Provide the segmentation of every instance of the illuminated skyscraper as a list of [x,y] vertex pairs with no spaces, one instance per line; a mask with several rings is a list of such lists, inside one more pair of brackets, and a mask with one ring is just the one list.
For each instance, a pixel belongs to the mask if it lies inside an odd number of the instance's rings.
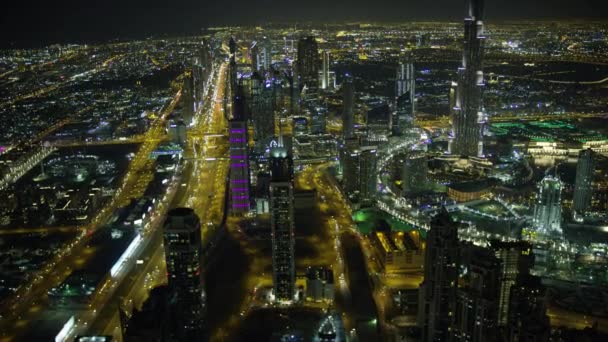
[[404,196],[418,193],[425,190],[427,184],[428,162],[426,155],[412,151],[407,154],[402,169],[402,192]]
[[359,198],[360,202],[370,204],[375,197],[376,181],[377,174],[376,170],[377,158],[377,153],[378,149],[377,146],[362,146],[359,152],[360,153],[359,162]]
[[415,94],[415,78],[413,64],[408,60],[405,62],[401,62],[398,66],[395,89],[395,99],[396,123],[393,128],[397,136],[402,134],[412,127],[414,118]]
[[307,88],[307,94],[316,94],[318,89],[319,61],[318,45],[314,37],[311,36],[298,40],[297,62],[297,71],[303,86]]
[[267,80],[259,73],[255,72],[252,76],[251,81],[251,94],[252,99],[251,108],[254,131],[254,136],[255,144],[254,148],[256,152],[261,153],[267,148],[275,133],[274,112],[274,90],[271,82]]
[[359,191],[360,167],[360,144],[358,138],[351,138],[349,139],[345,139],[344,144],[340,150],[340,160],[343,172],[342,183],[343,189],[347,196],[352,199],[357,195]]
[[576,220],[580,216],[585,213],[591,203],[593,192],[593,185],[594,167],[593,152],[591,149],[587,149],[580,152],[577,166],[574,190],[573,207],[573,212]]
[[325,49],[322,53],[322,59],[321,80],[321,89],[326,89],[330,86],[329,73],[329,58],[330,60],[329,52]]
[[562,231],[561,226],[561,192],[563,186],[561,180],[556,176],[548,175],[543,178],[539,185],[539,190],[537,197],[533,220],[535,228],[540,232],[546,235],[561,235]]
[[200,331],[203,326],[204,311],[205,304],[203,282],[203,274],[201,269],[202,261],[202,252],[200,223],[199,219],[191,208],[176,208],[169,211],[167,218],[164,223],[164,244],[168,278],[168,285],[176,299],[177,316],[175,320],[183,324],[182,329],[188,332]]
[[463,64],[458,70],[458,78],[455,104],[452,109],[453,133],[453,139],[450,145],[451,154],[470,156],[483,156],[482,125],[485,119],[483,111],[482,96],[485,85],[482,68],[483,52],[483,46],[485,38],[483,18],[483,0],[467,0],[467,12],[464,23],[464,37]]
[[233,116],[229,123],[230,166],[230,195],[232,214],[240,215],[248,213],[251,205],[250,198],[250,181],[249,168],[247,123],[245,119],[245,106],[242,86],[237,86],[237,93],[234,98],[233,105]]
[[458,271],[459,267],[459,244],[457,226],[451,219],[446,210],[442,210],[432,221],[430,230],[427,234],[424,271],[424,280],[420,288],[418,319],[418,325],[421,329],[422,335],[421,341],[448,341],[449,331],[456,308]]
[[343,110],[342,114],[343,128],[343,139],[347,140],[354,137],[354,114],[355,92],[353,80],[348,74],[344,81],[342,86],[343,98]]
[[272,147],[270,153],[270,169],[271,173],[270,192],[270,202],[272,249],[273,277],[273,287],[276,300],[282,302],[293,301],[295,293],[295,243],[293,177],[293,160],[287,148],[283,146],[282,137],[280,135],[278,144]]
[[272,47],[271,42],[266,36],[262,40],[258,41],[254,41],[250,49],[250,55],[252,64],[254,69],[258,71],[269,70],[272,63]]
[[518,276],[528,274],[533,264],[533,258],[532,247],[528,242],[522,241],[506,242],[494,239],[491,243],[491,247],[494,252],[496,257],[501,260],[500,291],[499,297],[498,320],[498,324],[503,327],[507,325],[508,321],[509,310],[511,290],[512,286],[516,283]]

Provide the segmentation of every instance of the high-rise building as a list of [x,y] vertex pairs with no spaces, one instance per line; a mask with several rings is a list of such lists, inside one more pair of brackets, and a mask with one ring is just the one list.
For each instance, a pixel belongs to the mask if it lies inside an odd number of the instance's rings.
[[250,48],[250,55],[253,68],[257,71],[268,71],[272,63],[272,47],[270,39],[266,37],[259,41],[253,41],[252,45]]
[[290,108],[292,115],[296,115],[300,113],[300,98],[301,92],[299,78],[297,74],[297,70],[294,70],[293,74],[288,78],[290,83]]
[[501,260],[500,289],[499,297],[498,320],[498,324],[503,327],[507,326],[509,311],[511,290],[519,275],[528,274],[533,265],[533,258],[532,247],[530,243],[523,241],[506,242],[494,239],[491,243],[491,248],[494,252],[496,257]]
[[528,274],[520,274],[517,278],[516,282],[511,288],[510,302],[508,314],[508,328],[506,341],[513,342],[545,342],[549,341],[551,329],[549,319],[546,313],[546,291],[539,278]]
[[369,106],[372,108],[367,111],[366,120],[368,133],[367,138],[368,141],[379,142],[383,142],[388,140],[388,136],[391,130],[392,117],[388,104],[382,101],[376,101]]
[[275,133],[274,112],[274,94],[272,82],[268,81],[260,74],[256,72],[252,75],[251,82],[251,95],[252,101],[251,108],[254,131],[254,136],[255,144],[254,148],[257,153],[263,153],[273,138]]
[[580,151],[577,166],[574,190],[573,207],[573,211],[575,219],[579,219],[583,215],[590,205],[593,193],[593,186],[594,166],[593,151],[590,149]]
[[242,86],[238,86],[236,94],[233,101],[233,115],[229,122],[230,169],[230,195],[231,209],[233,214],[240,215],[247,214],[251,206],[250,193],[249,151],[248,144],[247,123],[245,119],[245,108],[243,90]]
[[231,37],[229,43],[230,54],[229,71],[228,69],[229,75],[229,89],[231,94],[235,94],[237,85],[237,76],[236,53],[236,42],[233,37]]
[[305,38],[301,38],[298,42],[297,61],[296,59],[297,67],[297,72],[303,86],[307,89],[306,93],[313,95],[317,93],[318,85],[319,63],[319,58],[318,45],[314,37],[309,36]]
[[191,125],[194,118],[195,110],[195,96],[194,83],[192,75],[190,75],[184,78],[183,91],[183,106],[182,117],[185,124],[188,128]]
[[447,341],[449,337],[449,330],[456,309],[457,287],[459,264],[459,244],[457,226],[451,219],[446,210],[442,210],[438,215],[434,217],[431,223],[429,232],[427,233],[425,258],[424,279],[419,291],[420,295],[418,315],[418,325],[421,329],[422,336],[421,341]]
[[450,330],[451,340],[456,341],[469,341],[473,342],[494,341],[500,336],[497,331],[498,325],[498,315],[500,284],[501,262],[494,254],[491,249],[477,246],[469,243],[461,245],[460,268],[460,274],[457,293],[456,308]]
[[315,106],[312,110],[310,122],[311,123],[310,128],[310,134],[325,134],[326,130],[326,119],[327,109],[319,106]]
[[296,116],[298,117],[293,117],[293,132],[295,136],[300,136],[308,134],[308,120],[306,117],[302,117]]
[[362,203],[370,204],[375,197],[376,181],[377,174],[376,170],[377,160],[377,156],[378,146],[362,146],[360,149],[359,164],[359,177],[358,181],[359,185],[359,201]]
[[329,68],[329,61],[330,57],[329,55],[329,51],[325,50],[324,50],[321,55],[322,55],[322,65],[320,77],[321,79],[321,89],[326,89],[330,87]]
[[399,135],[403,134],[412,127],[414,118],[415,94],[415,79],[413,63],[410,60],[400,63],[397,72],[395,91],[395,101],[396,121],[393,128],[396,134]]
[[342,85],[343,99],[343,110],[342,114],[343,128],[343,139],[345,140],[350,139],[354,137],[354,114],[355,92],[353,80],[348,74]]
[[534,211],[533,222],[536,229],[538,231],[545,235],[561,235],[562,231],[561,226],[561,193],[563,186],[562,181],[556,176],[548,175],[543,178],[539,185],[539,191],[537,194],[536,205]]
[[406,154],[402,170],[402,194],[406,196],[422,192],[426,190],[428,169],[428,161],[426,155],[423,153],[413,151]]
[[176,320],[183,324],[182,329],[188,332],[193,332],[202,330],[205,310],[205,296],[203,284],[201,232],[199,219],[191,208],[176,208],[169,211],[167,218],[164,223],[164,244],[168,278],[168,285],[176,300],[177,314]]
[[343,176],[342,179],[342,183],[343,189],[347,196],[352,199],[358,194],[359,188],[358,180],[360,179],[360,144],[358,138],[349,138],[344,141],[344,145],[340,150],[340,158]]
[[452,109],[453,138],[450,144],[450,150],[452,154],[471,156],[483,156],[482,125],[485,120],[483,110],[482,96],[485,85],[482,68],[483,52],[483,47],[485,36],[483,18],[484,0],[467,0],[467,11],[464,23],[464,37],[463,64],[458,70],[458,77],[455,104]]
[[287,148],[283,146],[282,136],[279,136],[279,142],[270,149],[270,169],[271,173],[270,194],[271,231],[272,241],[273,289],[276,300],[280,302],[288,302],[293,300],[295,295],[295,238],[294,215],[293,172],[293,160]]

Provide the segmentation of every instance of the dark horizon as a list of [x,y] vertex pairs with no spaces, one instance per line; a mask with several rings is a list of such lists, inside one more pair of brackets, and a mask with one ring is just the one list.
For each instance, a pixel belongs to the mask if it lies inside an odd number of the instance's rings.
[[[110,0],[100,4],[84,5],[78,1],[60,0],[52,3],[38,1],[8,5],[2,12],[0,23],[1,46],[7,48],[37,47],[59,43],[99,43],[113,40],[138,39],[156,36],[196,35],[202,28],[217,26],[247,26],[274,23],[312,23],[365,22],[390,23],[410,21],[460,21],[464,15],[463,6],[464,0],[438,0],[430,4],[420,1],[376,0],[372,6],[362,0],[345,1],[339,0],[330,2],[315,0],[303,2],[267,0],[257,2],[234,0],[229,7],[222,3],[205,3],[188,0],[177,1],[167,8],[158,0],[143,1],[137,0],[126,3]],[[586,0],[577,2],[561,0],[538,0],[533,3],[525,0],[516,0],[508,2],[487,1],[485,15],[487,24],[513,20],[607,20],[608,3],[601,0]]]

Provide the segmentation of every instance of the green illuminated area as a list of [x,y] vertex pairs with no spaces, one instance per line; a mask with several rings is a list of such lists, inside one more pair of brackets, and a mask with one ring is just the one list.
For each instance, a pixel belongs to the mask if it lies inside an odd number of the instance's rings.
[[494,216],[501,217],[509,218],[514,216],[500,203],[496,201],[482,201],[484,202],[467,205],[472,209],[478,211],[482,213]]
[[498,122],[490,124],[490,131],[497,136],[505,136],[525,138],[537,142],[576,142],[583,143],[591,141],[601,141],[608,140],[608,136],[603,132],[590,131],[585,129],[570,121],[560,120],[547,120],[545,121],[535,121],[525,122],[521,121],[509,122]]
[[[359,231],[363,234],[368,234],[372,232],[374,228],[378,226],[381,220],[385,220],[393,231],[403,231],[408,232],[416,229],[412,225],[394,218],[389,214],[380,210],[372,208],[366,208],[354,212],[353,216],[353,220],[356,224]],[[423,237],[425,237],[425,232],[421,231]]]

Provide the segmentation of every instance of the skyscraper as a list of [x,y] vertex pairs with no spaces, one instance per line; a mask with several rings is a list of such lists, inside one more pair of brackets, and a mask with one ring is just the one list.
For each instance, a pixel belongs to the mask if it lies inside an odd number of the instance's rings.
[[485,38],[483,18],[483,0],[467,0],[467,12],[464,22],[464,37],[463,64],[458,70],[458,77],[455,104],[452,109],[453,137],[450,146],[451,153],[468,156],[481,156],[483,152],[482,131],[481,126],[484,120],[482,97],[483,90],[485,86],[482,68],[483,52],[483,46]]
[[497,321],[499,301],[501,262],[490,249],[468,243],[461,245],[460,268],[461,272],[458,283],[456,306],[450,331],[451,340],[458,341],[469,341],[474,342],[495,341],[499,336],[497,329],[498,325]]
[[242,86],[237,86],[237,93],[234,98],[233,105],[233,116],[229,123],[230,164],[230,197],[232,213],[238,215],[247,214],[251,206],[250,197],[250,183],[249,168],[247,123],[245,119],[245,108],[243,91]]
[[359,164],[359,198],[360,202],[369,204],[375,197],[376,181],[377,174],[376,170],[377,160],[377,153],[378,149],[377,146],[362,146],[360,150]]
[[325,134],[326,130],[326,125],[327,117],[326,119],[327,109],[319,106],[315,106],[312,110],[310,121],[310,134]]
[[305,38],[301,38],[298,42],[297,61],[297,71],[303,86],[307,88],[307,94],[316,94],[318,89],[319,61],[318,45],[314,37],[309,36]]
[[425,190],[427,184],[428,162],[426,155],[423,153],[412,151],[406,154],[402,170],[402,194],[405,196],[418,193]]
[[321,89],[326,89],[330,86],[329,73],[329,58],[330,60],[329,52],[325,49],[322,53],[322,59],[321,80]]
[[167,218],[164,223],[164,244],[168,278],[168,285],[176,300],[177,313],[179,317],[174,318],[183,324],[182,329],[188,334],[201,330],[203,325],[204,309],[205,304],[204,295],[202,266],[202,251],[200,225],[199,219],[191,208],[176,208],[169,211]]
[[194,116],[195,102],[194,95],[195,97],[194,83],[192,75],[190,75],[186,77],[185,76],[182,93],[183,99],[183,110],[182,114],[183,120],[186,126],[189,127],[192,123]]
[[420,288],[420,294],[418,316],[418,325],[422,331],[422,341],[447,341],[449,337],[449,330],[456,307],[458,271],[459,267],[459,256],[458,251],[459,245],[457,227],[445,209],[432,219],[430,230],[427,234],[424,271],[424,280]]
[[251,81],[251,93],[252,101],[251,108],[253,123],[255,144],[254,148],[257,153],[263,153],[274,136],[275,130],[274,105],[273,101],[274,95],[272,83],[264,78],[260,73],[255,72],[252,76]]
[[409,59],[406,61],[400,63],[397,72],[395,88],[395,100],[396,122],[393,128],[396,134],[400,135],[407,131],[412,126],[414,118],[415,92],[415,80],[413,64]]
[[532,247],[529,243],[524,241],[506,242],[494,239],[491,243],[491,247],[494,252],[496,257],[501,260],[500,288],[498,314],[498,324],[503,327],[507,326],[509,311],[511,289],[520,275],[528,274],[533,264],[533,258]]
[[293,160],[288,150],[284,146],[280,135],[278,145],[271,147],[270,160],[271,181],[270,186],[270,203],[271,225],[272,245],[273,287],[276,300],[283,302],[288,302],[294,300],[295,290],[295,250],[293,176]]
[[577,166],[574,190],[573,207],[574,218],[577,219],[585,213],[591,203],[593,192],[593,184],[594,168],[593,151],[590,149],[580,151]]
[[342,86],[343,98],[343,110],[342,114],[343,128],[343,139],[345,140],[350,139],[354,137],[354,112],[355,92],[353,80],[348,74],[344,81]]
[[358,138],[349,138],[344,141],[344,145],[340,150],[340,160],[342,168],[342,187],[347,196],[352,199],[356,196],[359,190],[360,168],[360,144]]
[[551,330],[549,318],[546,314],[546,291],[539,278],[528,274],[520,274],[511,289],[510,302],[508,314],[508,328],[506,341],[513,342],[545,342],[549,340]]
[[539,191],[537,194],[536,207],[535,205],[533,220],[535,228],[544,235],[561,235],[562,231],[561,226],[561,192],[563,186],[561,180],[556,176],[548,175],[543,178],[539,185]]

